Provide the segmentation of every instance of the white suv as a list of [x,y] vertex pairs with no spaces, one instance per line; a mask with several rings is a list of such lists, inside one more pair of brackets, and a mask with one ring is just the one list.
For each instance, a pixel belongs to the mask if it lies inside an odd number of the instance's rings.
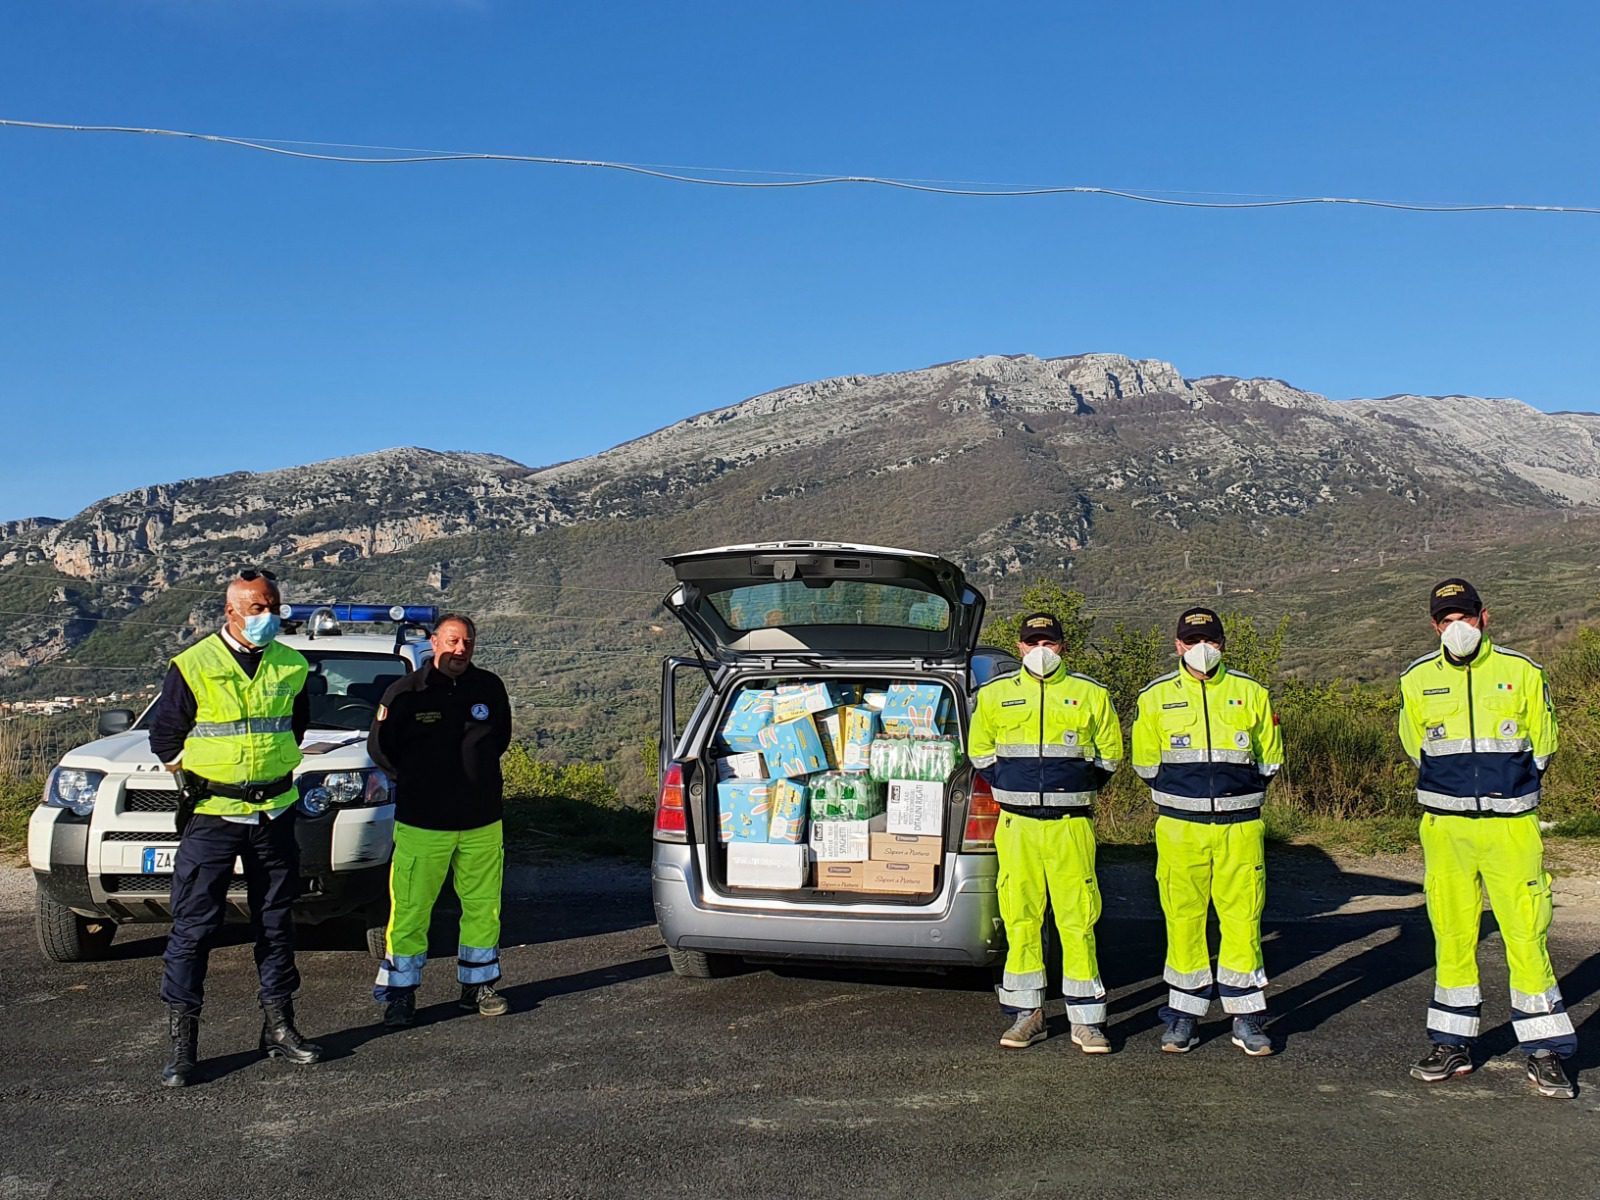
[[[352,915],[363,920],[369,952],[382,958],[387,912],[387,875],[393,847],[394,808],[389,780],[367,755],[366,737],[383,694],[392,683],[430,659],[429,631],[438,614],[433,606],[286,605],[284,643],[307,656],[311,724],[302,744],[305,758],[295,773],[299,793],[297,829],[302,877],[296,917],[314,923]],[[178,793],[174,779],[149,750],[150,707],[138,718],[127,708],[101,714],[99,739],[69,751],[49,776],[41,803],[29,821],[28,851],[36,882],[36,932],[40,951],[49,961],[72,962],[105,958],[119,924],[169,922]],[[234,917],[248,919],[244,877],[238,867],[228,895]],[[393,622],[393,633],[348,633],[344,623]]]

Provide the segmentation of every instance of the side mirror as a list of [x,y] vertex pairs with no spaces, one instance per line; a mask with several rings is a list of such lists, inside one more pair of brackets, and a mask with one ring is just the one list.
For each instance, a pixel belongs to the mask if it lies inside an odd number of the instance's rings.
[[134,725],[135,715],[133,710],[124,708],[108,710],[101,712],[98,719],[98,732],[100,736],[108,736],[127,731]]

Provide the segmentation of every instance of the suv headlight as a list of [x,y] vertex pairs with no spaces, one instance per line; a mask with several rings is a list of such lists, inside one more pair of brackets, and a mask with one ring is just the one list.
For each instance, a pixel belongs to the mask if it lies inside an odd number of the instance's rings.
[[320,816],[336,805],[359,805],[374,806],[388,803],[390,798],[389,782],[383,772],[375,767],[357,770],[305,774],[298,778],[301,808],[309,815]]
[[62,767],[57,767],[49,775],[45,790],[44,805],[63,808],[81,817],[88,816],[93,810],[97,791],[105,776],[104,772]]

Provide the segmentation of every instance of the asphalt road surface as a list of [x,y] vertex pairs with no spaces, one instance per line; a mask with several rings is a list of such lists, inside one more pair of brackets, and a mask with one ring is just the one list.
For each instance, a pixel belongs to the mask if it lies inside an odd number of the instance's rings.
[[1506,1018],[1504,954],[1490,924],[1484,940],[1486,1022],[1475,1074],[1432,1088],[1408,1079],[1405,1068],[1426,1047],[1421,1022],[1430,990],[1431,942],[1413,882],[1274,868],[1267,951],[1277,1057],[1249,1060],[1230,1045],[1220,1017],[1206,1023],[1203,1044],[1185,1057],[1157,1052],[1162,935],[1139,863],[1107,872],[1108,913],[1099,930],[1116,1054],[1090,1059],[1070,1045],[1059,1014],[1051,1041],[1018,1053],[995,1045],[1003,1023],[982,980],[967,977],[767,967],[710,982],[674,978],[652,922],[646,872],[621,866],[519,870],[508,885],[505,967],[512,1014],[492,1020],[456,1010],[450,919],[439,921],[416,1029],[384,1035],[369,995],[374,964],[340,930],[313,931],[302,950],[301,1028],[327,1048],[328,1061],[305,1069],[258,1057],[252,954],[240,938],[214,954],[201,1046],[205,1083],[171,1093],[158,1086],[165,1024],[156,998],[163,930],[123,930],[111,961],[78,967],[43,964],[33,946],[29,873],[0,870],[0,1104],[4,1130],[0,1198],[595,1197],[1169,1197],[1594,1197],[1600,1194],[1600,926],[1583,907],[1559,909],[1551,947],[1580,1033],[1583,1089],[1575,1102],[1540,1099],[1527,1086]]

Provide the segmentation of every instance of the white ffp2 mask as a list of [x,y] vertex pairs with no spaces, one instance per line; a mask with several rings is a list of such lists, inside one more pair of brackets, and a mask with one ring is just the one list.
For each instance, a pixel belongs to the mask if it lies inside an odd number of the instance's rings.
[[1186,664],[1201,674],[1209,674],[1222,659],[1222,650],[1208,642],[1198,642],[1184,651],[1182,657]]
[[1474,655],[1481,641],[1482,631],[1463,620],[1455,620],[1447,624],[1441,635],[1441,641],[1446,650],[1459,659],[1467,659]]
[[1061,663],[1061,659],[1058,653],[1048,647],[1040,645],[1032,648],[1023,657],[1023,665],[1030,673],[1039,678],[1046,678],[1054,672]]

